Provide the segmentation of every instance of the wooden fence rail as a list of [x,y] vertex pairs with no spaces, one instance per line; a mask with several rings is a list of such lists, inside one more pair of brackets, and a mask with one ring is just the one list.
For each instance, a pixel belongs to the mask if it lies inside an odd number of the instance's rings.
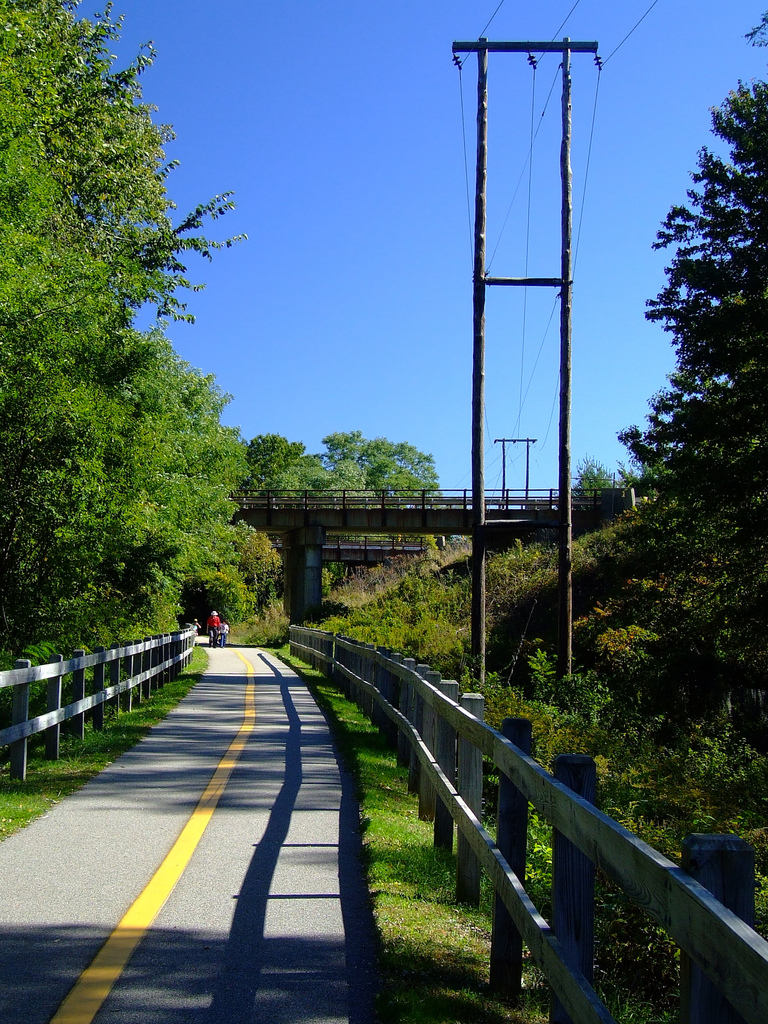
[[[109,701],[116,705],[120,694],[126,694],[126,707],[130,710],[135,695],[136,702],[149,695],[153,686],[158,687],[175,678],[190,660],[196,632],[193,626],[180,631],[147,638],[107,649],[97,648],[91,655],[77,649],[67,661],[59,654],[52,656],[49,663],[33,667],[28,660],[18,659],[13,670],[0,672],[0,688],[12,687],[12,724],[0,731],[0,746],[10,746],[10,778],[23,780],[26,776],[28,737],[41,732],[46,732],[46,759],[58,760],[61,722],[69,722],[71,732],[79,738],[83,737],[85,713],[90,711],[95,729],[102,729],[104,706]],[[29,718],[30,688],[33,683],[47,682],[47,711]],[[62,705],[64,678],[71,675],[68,687],[73,700]],[[91,669],[91,694],[86,693],[87,669]]]
[[[684,870],[594,807],[594,769],[583,755],[562,755],[553,777],[523,750],[531,732],[517,719],[506,719],[503,735],[483,722],[478,700],[453,700],[456,683],[446,687],[439,674],[383,649],[321,631],[292,626],[291,652],[330,677],[378,723],[405,766],[410,756],[409,787],[420,794],[420,812],[435,817],[435,843],[448,847],[443,807],[458,827],[463,854],[457,859],[457,891],[463,899],[475,898],[478,865],[491,877],[502,912],[494,914],[491,983],[511,996],[520,979],[518,943],[522,940],[547,977],[554,994],[551,1020],[560,1024],[609,1024],[614,1020],[591,986],[595,867],[600,869],[666,930],[681,950],[681,1024],[764,1024],[768,1019],[768,943],[754,931],[754,861],[751,849],[736,836],[691,836],[685,841]],[[526,804],[531,803],[553,826],[553,925],[543,920],[524,889]],[[480,752],[499,769],[503,797],[496,843],[481,823],[478,810],[476,781],[468,764]],[[437,799],[428,813],[430,788]]]

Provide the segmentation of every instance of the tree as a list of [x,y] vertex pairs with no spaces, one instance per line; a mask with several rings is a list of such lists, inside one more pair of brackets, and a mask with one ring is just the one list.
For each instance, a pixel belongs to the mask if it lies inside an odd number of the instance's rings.
[[666,287],[650,302],[647,316],[672,334],[677,361],[668,386],[653,397],[647,427],[631,427],[620,435],[635,461],[654,480],[659,497],[655,508],[644,515],[675,579],[688,581],[688,594],[680,602],[702,620],[699,637],[708,631],[710,653],[731,666],[731,681],[751,680],[750,685],[764,685],[768,668],[765,627],[768,592],[768,416],[765,400],[768,388],[768,84],[757,81],[748,86],[741,83],[712,115],[714,133],[728,147],[728,157],[702,148],[686,206],[673,206],[660,231],[656,247],[673,249]]
[[580,493],[614,487],[614,482],[613,476],[608,468],[597,460],[589,456],[585,456],[577,465],[576,477],[574,483],[574,491]]
[[289,467],[299,462],[305,453],[305,445],[300,442],[291,442],[281,435],[269,433],[255,436],[247,445],[245,453],[250,473],[245,488],[264,489],[271,488],[277,476]]
[[109,6],[95,21],[74,18],[75,3],[53,0],[0,0],[0,337],[0,647],[43,638],[78,644],[102,642],[167,627],[175,621],[183,577],[226,557],[220,541],[229,515],[227,492],[244,475],[238,438],[219,424],[225,398],[214,383],[179,360],[159,328],[143,334],[132,326],[137,308],[150,301],[162,316],[190,319],[177,294],[189,285],[183,260],[190,250],[206,256],[223,245],[196,233],[205,216],[217,217],[233,206],[227,196],[217,197],[174,225],[165,181],[171,168],[162,149],[173,133],[152,123],[151,108],[142,103],[138,78],[153,56],[145,50],[129,68],[116,71],[110,50],[121,29]]
[[754,46],[764,46],[768,45],[768,11],[762,17],[760,24],[747,33],[746,38],[751,41]]
[[767,507],[762,497],[768,483],[768,420],[765,407],[768,365],[765,353],[768,336],[768,118],[768,84],[757,81],[750,86],[740,85],[713,114],[713,131],[730,146],[730,161],[703,148],[693,180],[697,187],[688,192],[691,208],[673,206],[660,232],[657,247],[675,247],[666,287],[649,305],[648,319],[661,322],[673,336],[678,364],[668,387],[653,397],[647,429],[632,427],[622,435],[634,457],[645,464],[660,464],[666,472],[664,490],[696,502],[733,511],[746,528],[756,515],[762,521]]
[[407,490],[436,489],[439,483],[433,457],[420,451],[407,442],[392,443],[385,438],[365,439],[360,430],[349,432],[335,432],[323,438],[324,451],[317,454],[307,454],[303,443],[289,441],[280,435],[273,434],[259,435],[251,440],[246,447],[246,455],[251,471],[248,486],[277,490]]
[[437,489],[439,482],[433,456],[423,453],[407,442],[394,443],[382,437],[369,440],[359,430],[345,433],[332,433],[322,439],[327,451],[319,456],[330,473],[338,476],[345,472],[349,474],[351,466],[357,466],[363,475],[363,487],[367,489],[388,490]]
[[246,581],[253,595],[253,600],[258,607],[263,607],[281,596],[283,587],[283,567],[281,557],[272,545],[267,535],[256,531],[241,522],[236,528],[238,532],[236,542],[239,559],[239,570]]

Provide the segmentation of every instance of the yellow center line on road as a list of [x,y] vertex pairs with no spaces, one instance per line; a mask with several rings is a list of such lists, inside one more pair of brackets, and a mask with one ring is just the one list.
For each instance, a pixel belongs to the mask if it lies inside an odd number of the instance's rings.
[[192,815],[168,854],[147,885],[118,924],[89,966],[84,971],[51,1020],[50,1024],[91,1024],[107,996],[125,968],[132,954],[152,924],[178,882],[203,834],[224,791],[233,770],[255,725],[255,685],[252,678],[256,672],[250,662],[235,650],[246,668],[247,681],[243,723],[213,774]]

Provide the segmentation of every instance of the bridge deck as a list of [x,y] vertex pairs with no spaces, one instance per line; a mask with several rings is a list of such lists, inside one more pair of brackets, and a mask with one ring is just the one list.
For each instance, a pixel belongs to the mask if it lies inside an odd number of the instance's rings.
[[[281,533],[308,526],[321,526],[329,533],[471,535],[473,514],[471,491],[388,491],[355,491],[270,491],[246,492],[233,495],[233,501],[240,505],[235,517],[261,531]],[[557,492],[552,490],[521,492],[509,490],[485,493],[485,516],[491,530],[498,528],[523,531],[557,526],[559,508]],[[574,496],[573,504],[574,526],[598,523],[602,513],[602,500],[600,490]]]

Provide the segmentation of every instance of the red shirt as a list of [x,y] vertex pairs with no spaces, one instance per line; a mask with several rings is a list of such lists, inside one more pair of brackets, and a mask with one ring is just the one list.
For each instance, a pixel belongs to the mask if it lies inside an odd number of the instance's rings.
[[207,624],[208,628],[218,628],[221,623],[220,617],[217,615],[212,615],[208,617]]

